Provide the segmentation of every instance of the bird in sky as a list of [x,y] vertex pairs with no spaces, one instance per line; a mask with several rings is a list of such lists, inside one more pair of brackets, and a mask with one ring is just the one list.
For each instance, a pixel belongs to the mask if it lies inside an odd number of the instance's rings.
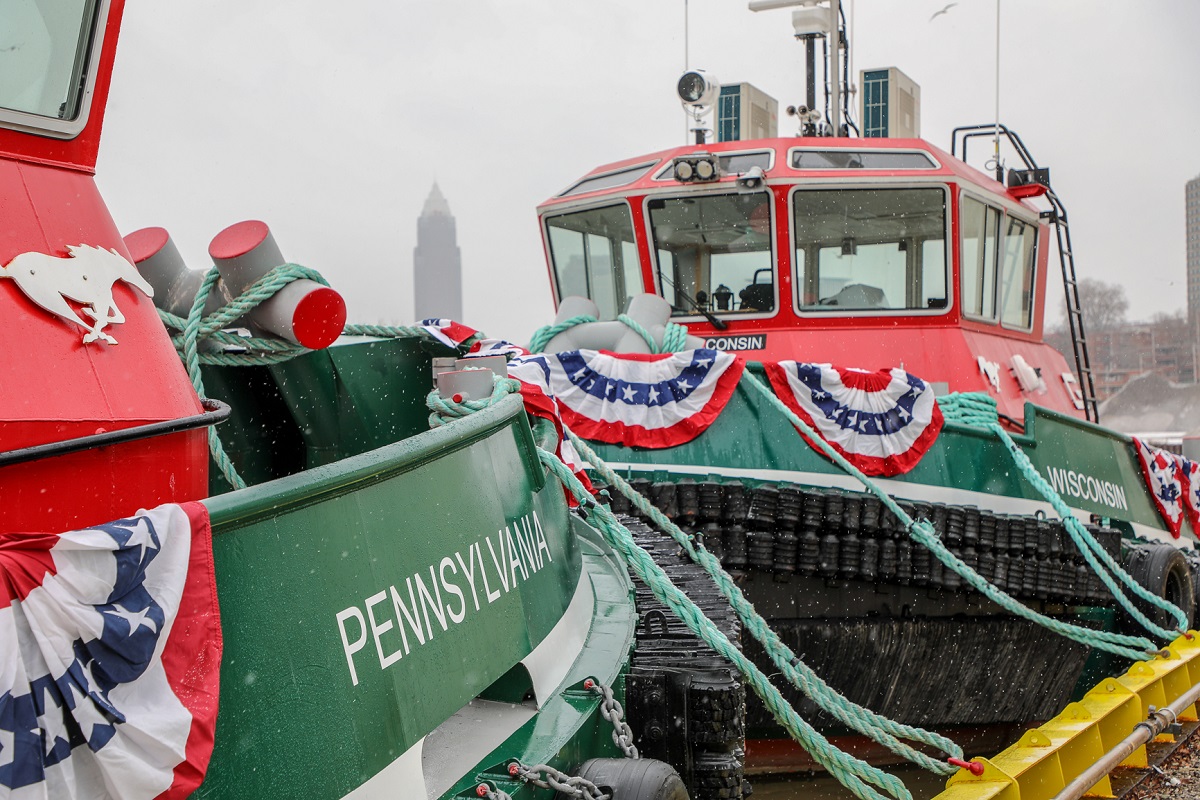
[[936,12],[931,16],[929,21],[931,22],[937,17],[948,13],[949,10],[958,4],[957,2],[951,2]]

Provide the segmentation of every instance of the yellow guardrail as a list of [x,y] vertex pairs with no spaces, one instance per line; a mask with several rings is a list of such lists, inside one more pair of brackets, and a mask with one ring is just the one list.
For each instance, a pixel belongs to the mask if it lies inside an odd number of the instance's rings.
[[[1124,675],[1102,681],[1079,701],[1069,704],[1062,713],[1035,729],[1027,730],[1020,740],[991,759],[975,758],[972,763],[983,765],[978,775],[963,768],[948,780],[946,789],[933,800],[1051,800],[1079,775],[1122,742],[1138,724],[1147,719],[1152,707],[1164,708],[1200,682],[1200,635],[1193,633],[1193,638],[1180,637],[1153,661],[1136,663]],[[1123,767],[1148,767],[1145,746],[1140,746],[1119,765]],[[1089,797],[1114,798],[1108,776],[1104,776],[1085,795]],[[1196,705],[1189,706],[1178,715],[1178,721],[1198,721]],[[1175,741],[1170,734],[1160,735],[1155,741]]]

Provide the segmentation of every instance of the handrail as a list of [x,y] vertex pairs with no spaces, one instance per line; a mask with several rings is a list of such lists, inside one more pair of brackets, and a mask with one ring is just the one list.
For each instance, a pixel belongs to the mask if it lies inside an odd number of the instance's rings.
[[1197,683],[1168,706],[1151,712],[1147,720],[1139,723],[1130,734],[1055,795],[1052,800],[1079,800],[1099,781],[1127,758],[1139,747],[1152,740],[1176,722],[1180,714],[1200,699],[1200,683]]
[[4,467],[52,457],[164,435],[212,426],[224,422],[231,415],[231,406],[216,399],[200,398],[205,411],[199,414],[172,420],[151,423],[60,441],[2,452],[0,452],[0,467]]

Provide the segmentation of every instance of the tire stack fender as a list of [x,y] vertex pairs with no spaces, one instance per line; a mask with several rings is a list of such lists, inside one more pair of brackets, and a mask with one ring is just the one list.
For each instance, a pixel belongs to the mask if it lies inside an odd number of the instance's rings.
[[[1190,628],[1194,623],[1197,604],[1196,585],[1193,579],[1193,568],[1183,551],[1168,544],[1159,543],[1133,544],[1125,551],[1124,568],[1137,583],[1157,596],[1168,600],[1184,611]],[[1175,623],[1166,610],[1158,608],[1143,600],[1131,597],[1139,610],[1162,628],[1174,629]],[[1141,626],[1128,614],[1121,610],[1118,617],[1121,628],[1132,633],[1142,632]]]
[[[689,795],[679,775],[669,764],[653,759],[623,759],[597,758],[584,762],[576,774],[585,778],[616,800],[689,800]],[[559,793],[555,798],[566,798],[565,794]]]

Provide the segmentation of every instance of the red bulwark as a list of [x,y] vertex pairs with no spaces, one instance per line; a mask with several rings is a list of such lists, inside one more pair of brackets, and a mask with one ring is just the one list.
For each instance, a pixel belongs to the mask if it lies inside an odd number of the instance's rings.
[[[113,299],[126,321],[104,329],[120,343],[83,342],[86,329],[37,306],[13,280],[0,279],[0,453],[198,414],[202,408],[150,298],[120,279],[113,286]],[[165,502],[199,499],[207,495],[207,450],[204,430],[176,434],[0,468],[0,531],[65,531],[125,516]],[[87,245],[130,257],[91,175],[95,160],[123,2],[112,0],[89,120],[83,132],[70,141],[0,129],[0,268],[24,253],[37,253],[63,260],[45,263],[67,265],[68,247]],[[91,322],[78,303],[71,304],[82,322]]]

